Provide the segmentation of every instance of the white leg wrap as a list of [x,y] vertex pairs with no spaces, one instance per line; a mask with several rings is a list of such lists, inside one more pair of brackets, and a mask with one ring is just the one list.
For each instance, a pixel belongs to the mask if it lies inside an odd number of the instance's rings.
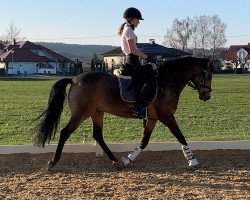
[[127,157],[122,157],[122,160],[125,167],[129,165],[131,162],[129,158]]
[[187,158],[189,165],[190,166],[195,166],[199,164],[197,160],[189,147],[190,146],[183,145],[182,148],[184,156]]
[[131,152],[128,156],[128,158],[132,161],[134,161],[138,155],[142,152],[142,149],[140,147],[136,147],[133,151],[134,152]]
[[122,159],[125,166],[129,165],[129,164],[135,160],[138,155],[142,152],[142,149],[140,147],[136,147],[133,151],[133,152],[130,153],[127,157],[123,157]]

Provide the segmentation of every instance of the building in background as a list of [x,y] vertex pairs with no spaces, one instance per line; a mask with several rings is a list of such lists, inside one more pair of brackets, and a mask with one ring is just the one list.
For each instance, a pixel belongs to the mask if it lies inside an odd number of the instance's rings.
[[73,66],[75,62],[43,46],[35,44],[29,41],[22,41],[16,43],[14,40],[13,44],[0,45],[0,68],[5,69],[5,73],[9,75],[19,75],[23,74],[25,75],[32,74],[30,75],[37,74],[64,74]]
[[250,43],[246,44],[248,45],[231,45],[227,51],[224,56],[224,59],[227,65],[233,69],[237,69],[238,67],[238,71],[246,72],[250,72]]
[[[154,39],[151,39],[149,43],[138,43],[137,46],[140,50],[149,56],[149,57],[161,60],[166,60],[172,58],[176,58],[182,56],[192,55],[192,54],[173,48],[168,48],[163,46],[156,43]],[[107,52],[106,52],[102,54],[104,57],[104,61],[105,63],[108,68],[112,68],[114,66],[118,66],[125,61],[125,54],[122,52],[121,47],[119,47]]]

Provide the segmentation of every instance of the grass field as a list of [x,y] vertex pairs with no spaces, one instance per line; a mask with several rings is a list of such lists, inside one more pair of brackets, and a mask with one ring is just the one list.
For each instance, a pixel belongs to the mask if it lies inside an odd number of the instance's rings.
[[[178,109],[175,115],[178,123],[185,136],[188,141],[237,140],[250,140],[250,76],[246,75],[215,75],[213,81],[212,99],[204,103],[199,100],[197,93],[193,91],[188,87],[185,88],[181,96]],[[46,79],[34,79],[0,78],[0,145],[12,144],[31,144],[34,134],[35,123],[31,123],[42,111],[46,107],[48,95],[51,87],[59,78],[54,77]],[[105,140],[109,143],[139,142],[141,138],[142,126],[142,121],[135,119],[125,119],[107,114],[105,115],[104,134]],[[92,126],[88,118],[80,127],[69,139],[68,143],[82,143],[83,139],[87,143],[94,142],[91,135]],[[151,141],[157,142],[176,141],[168,129],[158,122],[152,136]],[[66,103],[61,119],[59,130],[66,124],[70,116],[70,112]],[[57,143],[58,139],[57,137],[52,143]]]

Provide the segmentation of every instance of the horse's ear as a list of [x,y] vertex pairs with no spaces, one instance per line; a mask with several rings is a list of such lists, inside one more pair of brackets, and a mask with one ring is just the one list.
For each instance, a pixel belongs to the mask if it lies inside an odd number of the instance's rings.
[[207,64],[207,69],[209,69],[213,71],[213,67],[214,63],[215,62],[217,61],[215,60],[214,59],[212,55],[208,55],[210,56],[207,56],[208,63]]
[[214,71],[214,65],[218,65],[219,60],[213,59],[214,60],[209,60],[209,63],[208,68],[212,71]]

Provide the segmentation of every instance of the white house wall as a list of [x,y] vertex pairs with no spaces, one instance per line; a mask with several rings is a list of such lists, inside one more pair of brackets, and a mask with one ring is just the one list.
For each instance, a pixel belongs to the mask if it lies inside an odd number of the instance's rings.
[[241,48],[237,51],[237,58],[241,61],[245,61],[245,59],[248,55],[248,53],[245,49]]
[[15,63],[15,62],[13,63],[9,63],[8,66],[8,74],[11,74],[16,75],[20,73],[21,74],[33,74],[37,73],[37,69],[36,65],[37,63],[21,62]]
[[38,70],[38,74],[56,74],[56,68],[39,68]]
[[124,62],[124,56],[111,56],[113,57],[109,56],[108,57],[104,57],[104,60],[107,65],[108,63],[108,68],[110,69],[112,65],[112,64],[116,65]]
[[6,64],[2,62],[0,62],[0,69],[5,69],[6,68]]
[[[13,75],[26,74],[30,75],[35,74],[56,74],[58,67],[59,69],[59,64],[54,62],[50,63],[52,67],[48,68],[38,68],[37,65],[39,63],[33,62],[25,62],[11,63],[11,61],[8,65],[8,75]],[[6,70],[6,66],[5,63],[0,63],[0,68],[5,68]]]

